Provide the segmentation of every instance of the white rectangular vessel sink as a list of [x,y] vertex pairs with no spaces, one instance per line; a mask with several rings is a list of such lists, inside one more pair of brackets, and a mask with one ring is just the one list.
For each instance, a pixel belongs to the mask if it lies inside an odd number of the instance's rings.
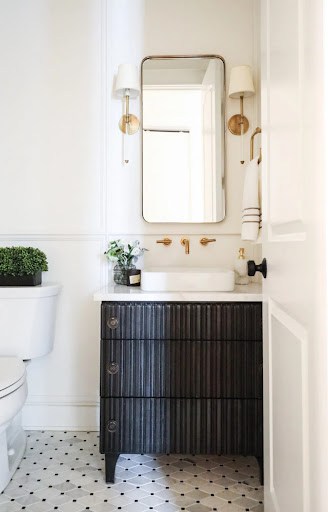
[[205,268],[197,267],[188,268],[184,267],[150,267],[142,270],[141,283],[141,289],[145,291],[223,291],[221,292],[233,291],[234,287],[234,271],[216,267],[209,267]]

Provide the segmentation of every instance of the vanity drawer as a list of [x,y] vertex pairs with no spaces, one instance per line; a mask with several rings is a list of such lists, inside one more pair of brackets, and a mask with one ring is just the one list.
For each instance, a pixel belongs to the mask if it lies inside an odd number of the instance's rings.
[[233,302],[219,303],[135,302],[102,302],[101,335],[103,339],[123,339],[136,340],[140,339],[195,340],[225,340],[260,341],[262,337],[262,303],[237,303]]
[[258,342],[231,341],[139,340],[101,340],[101,397],[136,397],[225,398],[262,398],[262,344]]
[[262,400],[239,400],[189,399],[133,398],[101,398],[100,453],[186,453],[195,454],[199,453],[257,455],[262,455]]

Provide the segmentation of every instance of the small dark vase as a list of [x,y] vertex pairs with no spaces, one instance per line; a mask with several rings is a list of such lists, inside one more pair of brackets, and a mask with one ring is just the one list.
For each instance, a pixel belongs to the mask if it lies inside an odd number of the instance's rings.
[[118,264],[116,264],[113,269],[113,278],[115,283],[121,285],[127,285],[128,283],[128,272],[126,272],[130,269],[136,269],[135,265],[131,264],[127,266],[123,266]]

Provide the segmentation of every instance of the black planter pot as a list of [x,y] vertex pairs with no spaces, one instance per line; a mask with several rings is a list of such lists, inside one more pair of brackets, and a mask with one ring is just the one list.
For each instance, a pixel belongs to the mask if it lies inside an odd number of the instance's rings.
[[15,276],[7,275],[0,275],[0,286],[6,286],[4,287],[15,286],[33,286],[40,285],[42,281],[42,271],[39,271],[32,275]]

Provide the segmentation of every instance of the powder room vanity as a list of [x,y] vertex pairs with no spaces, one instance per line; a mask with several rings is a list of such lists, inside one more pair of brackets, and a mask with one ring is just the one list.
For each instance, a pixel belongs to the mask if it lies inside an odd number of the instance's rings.
[[262,429],[262,307],[260,290],[255,284],[233,292],[162,293],[128,289],[124,287],[107,288],[95,294],[95,299],[101,303],[100,408],[100,452],[105,454],[106,480],[113,483],[117,458],[122,453],[150,453],[227,454],[252,455],[257,457],[262,472],[263,450]]

